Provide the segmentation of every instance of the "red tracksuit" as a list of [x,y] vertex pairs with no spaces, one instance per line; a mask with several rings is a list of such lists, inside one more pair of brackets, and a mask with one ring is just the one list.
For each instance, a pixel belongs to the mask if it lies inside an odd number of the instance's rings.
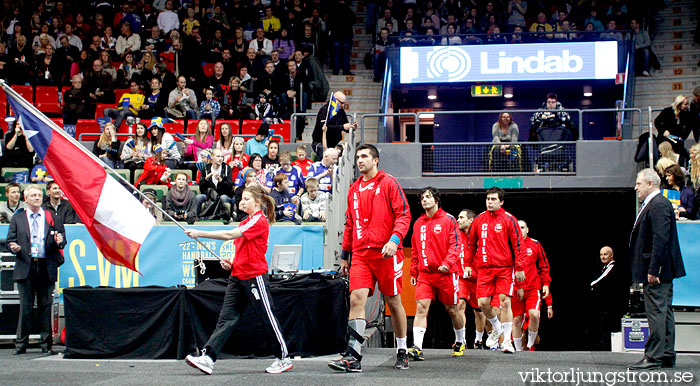
[[[458,282],[459,258],[461,250],[456,219],[441,209],[436,212],[431,218],[424,214],[415,222],[412,240],[412,257],[410,271],[411,277],[417,278],[416,299],[435,299],[435,291],[439,300],[445,304],[456,304],[458,300]],[[437,269],[443,265],[448,267],[450,273],[442,273]]]
[[513,270],[518,271],[522,270],[525,264],[525,250],[517,219],[501,208],[493,212],[487,211],[476,217],[469,230],[467,240],[467,266],[476,265],[479,269],[479,274],[477,286],[477,297],[483,297],[491,296],[497,293],[512,296],[514,292],[514,285]]
[[[410,226],[410,209],[404,193],[396,178],[380,170],[375,177],[367,181],[362,177],[351,185],[348,196],[348,204],[342,246],[343,251],[354,253],[350,273],[350,291],[361,288],[370,288],[370,296],[378,281],[380,290],[384,295],[397,295],[401,293],[402,281],[403,252],[401,248],[402,242]],[[381,253],[383,246],[395,235],[398,239],[398,250],[393,259],[384,259]]]
[[541,244],[537,240],[527,237],[523,241],[526,258],[526,262],[524,269],[526,280],[516,284],[516,289],[524,288],[524,293],[523,300],[518,296],[514,296],[512,303],[513,315],[517,316],[525,314],[529,310],[539,310],[540,306],[540,289],[545,285],[549,286],[551,279],[549,273],[549,264]]
[[472,272],[470,278],[464,278],[464,269],[466,266],[466,259],[467,233],[459,231],[460,239],[460,247],[461,249],[458,269],[459,281],[459,298],[468,302],[471,307],[475,308],[479,308],[478,303],[478,299],[476,293],[476,285],[478,274],[478,267],[472,266]]

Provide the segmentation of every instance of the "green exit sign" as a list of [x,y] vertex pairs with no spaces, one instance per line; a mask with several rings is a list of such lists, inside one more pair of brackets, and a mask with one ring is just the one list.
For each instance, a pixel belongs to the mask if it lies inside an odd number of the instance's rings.
[[471,85],[471,96],[475,97],[488,96],[502,96],[502,85]]

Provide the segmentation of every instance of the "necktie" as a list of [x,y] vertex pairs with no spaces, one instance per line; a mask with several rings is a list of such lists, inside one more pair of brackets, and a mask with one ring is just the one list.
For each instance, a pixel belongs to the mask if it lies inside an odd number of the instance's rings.
[[39,227],[38,220],[39,214],[37,213],[32,213],[31,216],[32,220],[31,225],[31,234],[32,238],[39,238]]

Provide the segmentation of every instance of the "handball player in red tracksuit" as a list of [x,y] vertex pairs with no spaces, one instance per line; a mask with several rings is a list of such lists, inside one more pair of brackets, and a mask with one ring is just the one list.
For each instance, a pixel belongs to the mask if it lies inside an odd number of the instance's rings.
[[[539,327],[541,299],[549,297],[549,285],[551,281],[549,273],[549,262],[539,241],[528,237],[529,229],[525,221],[519,220],[519,227],[524,238],[523,242],[525,250],[526,262],[524,267],[526,280],[516,284],[517,295],[512,298],[513,326],[513,338],[516,350],[521,351],[529,351],[533,350]],[[523,349],[522,340],[523,329],[521,325],[525,315],[529,315],[528,336],[526,346]],[[542,295],[539,294],[542,289]]]
[[458,273],[459,275],[459,302],[458,309],[460,313],[465,314],[467,302],[473,310],[475,325],[475,340],[473,346],[474,349],[485,349],[486,347],[483,341],[483,337],[486,319],[478,304],[478,298],[476,292],[476,288],[478,273],[477,267],[473,264],[471,275],[468,279],[464,275],[464,269],[466,266],[466,257],[467,233],[476,215],[474,211],[467,209],[463,209],[459,214],[457,220],[460,231],[459,236],[461,248]]
[[[402,290],[403,266],[403,252],[400,247],[410,225],[410,209],[404,193],[396,178],[378,169],[379,157],[378,150],[373,145],[363,144],[356,149],[356,165],[362,176],[350,186],[340,265],[340,274],[349,274],[350,306],[348,326],[349,339],[347,348],[340,359],[327,362],[328,366],[337,371],[354,372],[361,372],[361,347],[366,323],[365,318],[365,303],[377,284],[391,312],[391,320],[396,337],[397,351],[396,369],[408,369],[408,357],[406,339],[407,322],[400,295]],[[352,252],[352,265],[348,260]]]
[[[266,338],[274,345],[278,345],[279,349],[275,354],[276,359],[265,371],[269,373],[279,373],[291,370],[293,366],[288,354],[281,327],[274,313],[267,277],[268,267],[265,257],[269,239],[269,221],[275,222],[274,210],[276,206],[274,200],[264,192],[260,186],[245,187],[238,208],[249,215],[237,228],[230,230],[206,231],[187,229],[186,234],[192,238],[202,237],[223,240],[235,239],[234,243],[236,252],[231,261],[221,261],[222,268],[232,270],[215,330],[205,345],[199,356],[187,355],[186,360],[187,364],[207,374],[211,374],[217,356],[240,320],[247,306],[250,304],[261,321]],[[262,213],[264,206],[266,213]]]
[[[487,211],[479,215],[471,225],[467,239],[467,267],[465,267],[465,276],[469,277],[471,273],[471,265],[478,266],[477,293],[480,308],[493,327],[486,343],[489,348],[498,344],[500,336],[504,336],[502,351],[506,353],[514,353],[515,351],[511,342],[512,323],[513,317],[510,300],[514,293],[515,279],[519,281],[525,280],[524,268],[525,256],[522,237],[516,218],[502,208],[506,191],[497,187],[486,190],[486,201]],[[490,303],[494,294],[499,294],[501,313],[500,322]]]
[[458,311],[459,293],[458,259],[462,250],[459,240],[457,222],[454,217],[439,208],[440,197],[438,191],[431,186],[421,190],[420,197],[424,212],[414,224],[413,229],[410,272],[410,283],[416,287],[415,296],[417,306],[413,327],[413,336],[414,344],[408,351],[411,358],[420,361],[424,360],[423,351],[423,340],[427,326],[427,317],[431,302],[437,298],[445,307],[452,321],[455,334],[455,343],[453,347],[452,357],[463,356],[465,347],[465,314]]

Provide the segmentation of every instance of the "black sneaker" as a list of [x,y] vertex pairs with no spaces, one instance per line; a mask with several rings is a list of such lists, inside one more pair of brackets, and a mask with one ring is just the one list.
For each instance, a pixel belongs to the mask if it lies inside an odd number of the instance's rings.
[[474,343],[474,349],[476,350],[480,349],[484,349],[486,348],[483,342],[478,340],[477,339]]
[[402,370],[408,369],[409,367],[409,357],[406,349],[399,349],[397,355],[397,359],[395,363],[395,369]]
[[330,361],[327,363],[330,368],[337,371],[352,372],[361,372],[361,361],[357,359],[351,355],[344,355],[341,359]]

